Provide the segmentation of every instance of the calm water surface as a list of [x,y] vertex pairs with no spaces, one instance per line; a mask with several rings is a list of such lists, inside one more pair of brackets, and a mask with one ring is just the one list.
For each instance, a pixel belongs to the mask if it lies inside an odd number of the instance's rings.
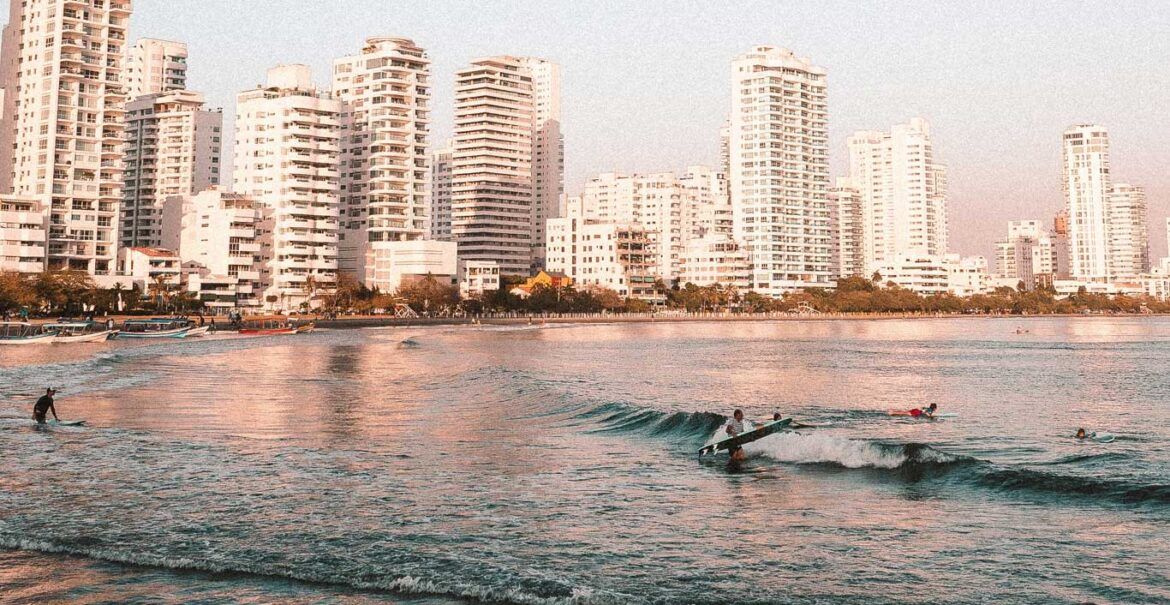
[[[1170,603],[1170,320],[1093,318],[603,325],[500,328],[414,328],[321,332],[309,336],[41,347],[0,352],[0,601],[18,603],[549,603]],[[750,446],[743,466],[693,455],[737,406],[758,420],[777,411],[830,426],[770,436]],[[36,429],[28,419],[33,399],[49,384],[58,385],[61,418],[85,418],[87,427]],[[933,422],[891,418],[885,413],[933,401],[959,417]],[[1077,442],[1070,435],[1079,427],[1116,434],[1112,444]]]

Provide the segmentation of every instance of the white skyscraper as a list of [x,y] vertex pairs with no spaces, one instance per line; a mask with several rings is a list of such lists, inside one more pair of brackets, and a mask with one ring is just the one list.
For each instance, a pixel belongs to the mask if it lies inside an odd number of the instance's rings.
[[561,79],[560,66],[545,59],[525,57],[519,60],[528,70],[532,79],[533,111],[533,157],[532,161],[533,193],[532,216],[531,220],[533,249],[531,270],[535,271],[545,267],[545,220],[561,216],[560,200],[564,191],[564,141],[561,129]]
[[429,237],[427,198],[426,190],[429,177],[430,85],[430,61],[425,51],[408,38],[374,37],[367,40],[360,53],[337,59],[333,67],[332,95],[342,103],[341,214],[340,270],[358,275],[369,286],[375,286],[372,267],[377,257],[396,245],[390,243],[423,240]]
[[186,89],[186,78],[188,51],[186,43],[158,39],[144,38],[138,40],[129,50],[125,72],[125,81],[128,97],[132,100],[140,96]]
[[127,105],[125,163],[120,236],[122,247],[160,247],[162,205],[169,196],[194,194],[219,183],[222,118],[222,111],[204,109],[204,97],[199,93],[183,90],[150,94],[132,100]]
[[530,271],[533,255],[533,202],[535,195],[533,164],[535,111],[532,74],[525,60],[514,57],[502,56],[479,59],[457,73],[455,111],[455,133],[452,155],[451,231],[461,260],[496,261],[502,275],[526,275]]
[[123,120],[126,97],[122,82],[126,50],[126,30],[131,11],[129,0],[86,3],[50,0],[12,0],[9,21],[4,29],[0,61],[0,82],[3,111],[0,115],[0,192],[35,197],[49,216],[46,267],[84,270],[98,275],[114,272],[117,249],[117,225],[122,184]]
[[760,293],[776,296],[798,288],[831,286],[829,213],[827,205],[828,156],[826,71],[789,51],[770,46],[760,46],[734,60],[732,67],[732,108],[729,133],[731,198],[734,211],[734,237],[744,246],[752,263],[752,288]]
[[444,147],[434,152],[431,164],[431,182],[428,193],[430,201],[429,207],[430,229],[431,238],[442,241],[451,241],[451,220],[452,154],[451,142],[448,142]]
[[1111,186],[1109,170],[1109,142],[1106,128],[1093,125],[1076,125],[1065,131],[1063,137],[1063,184],[1068,220],[1069,272],[1073,279],[1087,281],[1110,281],[1109,245],[1109,193]]
[[1148,237],[1146,194],[1144,188],[1120,183],[1113,183],[1108,199],[1110,276],[1112,280],[1132,282],[1136,280],[1137,276],[1150,270],[1150,259]]
[[896,125],[888,132],[864,131],[855,133],[848,141],[850,165],[849,183],[859,193],[861,215],[852,219],[860,223],[862,230],[863,274],[868,275],[901,254],[939,256],[947,253],[946,181],[945,169],[935,158],[928,123],[920,118],[914,118],[908,124]]
[[865,231],[862,221],[863,216],[861,195],[848,179],[838,179],[836,184],[828,193],[831,221],[833,270],[834,278],[854,277],[859,276],[869,278],[873,273],[867,273],[867,266],[865,262]]
[[269,70],[265,86],[238,94],[233,179],[235,192],[250,196],[271,208],[273,217],[272,256],[269,266],[270,279],[264,298],[267,307],[290,309],[311,301],[312,295],[330,290],[336,282],[338,250],[339,212],[340,115],[342,103],[321,93],[313,86],[309,68],[304,65],[283,65]]

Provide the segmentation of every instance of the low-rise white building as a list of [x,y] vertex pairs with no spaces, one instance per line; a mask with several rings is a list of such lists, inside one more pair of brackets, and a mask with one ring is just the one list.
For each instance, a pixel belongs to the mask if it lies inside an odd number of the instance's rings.
[[47,232],[46,225],[47,218],[43,205],[37,198],[8,195],[2,195],[0,199],[0,272],[38,273],[45,269]]
[[986,259],[980,256],[963,258],[956,254],[932,255],[899,254],[877,268],[882,285],[892,282],[899,286],[923,295],[950,293],[959,296],[966,296],[987,291],[989,282]]
[[698,286],[707,286],[717,284],[731,286],[737,289],[746,290],[750,288],[751,266],[746,252],[727,234],[712,233],[700,239],[690,241],[683,255],[678,285],[685,286],[688,282]]
[[459,281],[460,295],[465,298],[477,298],[482,296],[486,293],[494,292],[500,289],[500,274],[498,262],[490,261],[460,260],[459,265]]
[[457,250],[457,243],[432,240],[413,240],[411,241],[386,241],[370,242],[367,251],[365,283],[370,287],[385,292],[392,292],[397,290],[405,283],[431,276],[443,283],[454,284],[458,273]]
[[662,302],[666,297],[656,287],[658,261],[653,240],[645,228],[639,224],[619,223],[573,217],[548,220],[546,227],[546,260],[548,271],[565,273],[578,287],[598,286],[611,289],[624,297],[637,298],[651,302]]
[[144,292],[148,292],[161,282],[167,289],[177,289],[181,282],[181,269],[182,261],[175,251],[160,248],[140,247],[120,248],[118,255],[118,274],[111,279],[125,286],[128,280],[131,286],[138,285]]
[[981,256],[977,256],[958,258],[958,262],[954,262],[958,255],[949,255],[949,292],[957,296],[968,296],[988,292],[990,288],[990,281],[987,258]]

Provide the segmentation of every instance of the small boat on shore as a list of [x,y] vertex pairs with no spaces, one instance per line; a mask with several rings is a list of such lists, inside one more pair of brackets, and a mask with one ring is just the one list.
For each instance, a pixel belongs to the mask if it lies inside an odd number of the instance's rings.
[[209,332],[211,326],[205,325],[203,326],[193,327],[187,332],[186,337],[199,337],[203,336]]
[[53,332],[47,331],[40,326],[34,325],[27,322],[0,322],[0,345],[21,345],[48,344],[53,342],[55,336]]
[[299,324],[296,320],[281,316],[264,316],[258,317],[246,318],[240,322],[239,335],[282,335],[301,334],[311,332],[316,325],[311,321]]
[[78,321],[76,322],[61,322],[45,324],[42,329],[54,333],[53,342],[59,344],[102,342],[112,337],[117,331],[109,329],[106,325],[91,321]]
[[190,321],[184,318],[152,318],[148,319],[132,319],[124,321],[121,329],[117,333],[116,338],[185,338],[194,327]]

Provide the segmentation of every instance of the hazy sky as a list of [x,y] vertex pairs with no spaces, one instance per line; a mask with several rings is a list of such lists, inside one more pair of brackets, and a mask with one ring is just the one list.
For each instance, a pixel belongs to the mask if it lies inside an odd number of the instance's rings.
[[1170,203],[1170,2],[997,2],[976,0],[920,2],[747,1],[611,2],[316,0],[135,0],[130,38],[159,37],[186,41],[190,46],[189,86],[223,108],[230,123],[236,93],[260,83],[267,68],[279,63],[310,63],[317,83],[326,88],[332,58],[357,52],[366,36],[389,35],[411,38],[428,50],[433,61],[433,142],[442,142],[451,132],[454,71],[475,57],[497,54],[534,55],[562,64],[567,190],[575,193],[589,176],[600,171],[656,171],[718,161],[718,130],[730,106],[730,59],[757,44],[784,46],[828,69],[832,174],[844,174],[845,140],[856,129],[883,129],[919,114],[932,122],[936,152],[950,168],[951,249],[966,254],[988,254],[1010,219],[1049,218],[1061,206],[1060,133],[1070,124],[1095,121],[1110,128],[1114,178],[1148,187],[1154,256],[1165,253],[1165,219]]

